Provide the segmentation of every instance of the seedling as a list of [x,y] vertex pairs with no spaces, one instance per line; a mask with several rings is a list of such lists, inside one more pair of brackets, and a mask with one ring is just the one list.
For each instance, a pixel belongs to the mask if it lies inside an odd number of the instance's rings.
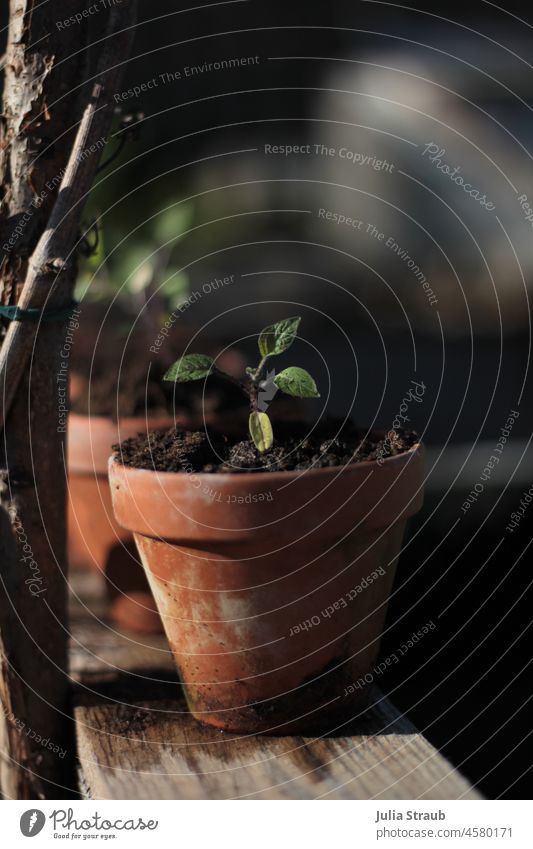
[[[211,375],[217,375],[238,385],[250,402],[249,430],[251,438],[258,450],[263,453],[272,447],[274,439],[272,425],[268,415],[259,409],[259,398],[261,390],[265,390],[264,371],[270,357],[284,353],[292,344],[296,337],[301,318],[293,317],[278,322],[263,329],[259,336],[258,345],[261,358],[256,369],[246,368],[246,379],[241,382],[217,368],[213,359],[201,354],[190,354],[184,356],[174,363],[164,376],[164,380],[177,383],[184,383],[204,379]],[[276,375],[273,382],[278,389],[290,396],[302,398],[320,398],[315,381],[307,371],[299,367],[289,367]]]

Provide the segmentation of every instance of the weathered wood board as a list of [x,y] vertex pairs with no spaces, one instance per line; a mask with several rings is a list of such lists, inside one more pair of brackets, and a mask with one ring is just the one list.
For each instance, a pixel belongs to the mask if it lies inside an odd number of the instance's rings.
[[464,799],[480,798],[478,793],[376,689],[373,709],[340,735],[319,738],[287,737],[251,737],[228,735],[200,725],[188,715],[165,638],[119,634],[105,620],[105,609],[96,575],[74,575],[73,588],[85,604],[74,598],[72,605],[72,674],[76,680],[75,711],[81,783],[93,799]]

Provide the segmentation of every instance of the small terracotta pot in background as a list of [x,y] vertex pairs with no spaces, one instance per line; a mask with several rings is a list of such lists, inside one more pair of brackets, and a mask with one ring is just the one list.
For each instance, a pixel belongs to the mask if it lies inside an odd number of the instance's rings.
[[68,548],[70,564],[76,567],[97,569],[106,576],[106,587],[110,601],[110,617],[122,628],[140,633],[161,633],[163,629],[157,608],[131,533],[116,522],[113,512],[107,468],[112,445],[139,434],[180,425],[185,429],[195,430],[206,425],[211,427],[220,426],[227,432],[240,431],[243,427],[238,414],[212,413],[205,418],[186,414],[176,420],[169,415],[151,418],[141,417],[125,417],[116,422],[109,417],[80,415],[69,413],[67,450],[69,483],[68,518]]
[[389,597],[407,518],[419,510],[422,502],[423,467],[422,446],[416,445],[406,453],[382,461],[299,472],[236,474],[175,474],[129,468],[111,458],[109,472],[115,517],[122,526],[133,533],[182,679],[190,711],[198,720],[228,731],[248,733],[277,733],[325,731],[346,720],[366,703],[368,688],[354,686],[372,668],[377,655]]
[[79,415],[71,412],[68,425],[68,462],[69,484],[68,517],[68,542],[69,560],[74,567],[99,569],[108,579],[106,584],[110,599],[110,615],[119,626],[139,633],[158,633],[162,631],[161,621],[130,533],[117,523],[113,514],[107,469],[108,460],[112,445],[129,437],[158,428],[168,428],[174,425],[174,418],[147,419],[143,417],[125,418],[118,423],[106,417]]

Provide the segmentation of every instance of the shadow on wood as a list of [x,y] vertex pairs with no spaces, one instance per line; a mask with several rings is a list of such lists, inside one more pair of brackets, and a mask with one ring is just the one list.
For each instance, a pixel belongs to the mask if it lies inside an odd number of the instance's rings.
[[168,647],[163,637],[141,638],[119,633],[106,624],[101,584],[93,574],[74,574],[77,598],[73,597],[73,671],[78,681],[75,696],[75,717],[82,786],[93,799],[218,799],[241,798],[268,799],[419,799],[479,798],[478,794],[377,689],[373,691],[373,707],[343,728],[321,737],[229,735],[196,722],[187,711]]

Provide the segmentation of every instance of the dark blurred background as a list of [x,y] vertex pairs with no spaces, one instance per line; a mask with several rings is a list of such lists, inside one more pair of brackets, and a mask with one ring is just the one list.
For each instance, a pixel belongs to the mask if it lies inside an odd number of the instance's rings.
[[[505,526],[533,481],[531,379],[529,375],[532,230],[519,197],[533,205],[531,19],[523,4],[468,3],[414,4],[406,10],[385,2],[231,2],[207,5],[154,0],[141,6],[133,57],[117,101],[117,140],[123,133],[118,122],[129,114],[130,135],[120,156],[100,177],[86,216],[98,218],[103,238],[98,257],[81,272],[88,301],[111,266],[115,288],[127,293],[153,252],[154,231],[159,234],[156,257],[167,240],[169,272],[161,288],[180,278],[182,290],[169,289],[169,309],[213,280],[233,275],[235,280],[200,297],[182,318],[198,332],[197,349],[206,338],[252,351],[257,329],[272,320],[296,313],[304,317],[297,361],[312,371],[328,404],[319,413],[352,414],[359,424],[389,428],[413,379],[426,385],[422,403],[409,404],[410,425],[422,433],[428,453],[426,507],[413,523],[402,556],[382,651],[385,657],[431,619],[438,627],[377,682],[433,742],[489,797],[531,797],[531,650],[530,545],[533,509],[511,533]],[[479,480],[512,410],[519,411],[510,436],[478,499],[464,513],[461,507]],[[362,222],[355,226],[324,218],[321,209]],[[454,169],[478,194],[473,196],[451,179]],[[275,146],[303,146],[298,153],[268,152]]]

